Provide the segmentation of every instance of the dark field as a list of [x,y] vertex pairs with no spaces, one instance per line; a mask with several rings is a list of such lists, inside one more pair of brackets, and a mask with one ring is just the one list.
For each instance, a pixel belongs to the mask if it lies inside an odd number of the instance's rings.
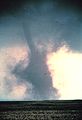
[[34,101],[22,102],[0,102],[0,120],[81,120],[82,108],[82,101],[78,101],[76,100],[74,101],[36,101],[32,102]]

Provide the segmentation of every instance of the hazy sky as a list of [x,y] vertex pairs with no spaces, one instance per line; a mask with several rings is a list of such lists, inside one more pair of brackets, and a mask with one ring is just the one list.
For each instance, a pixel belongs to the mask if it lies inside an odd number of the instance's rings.
[[[81,74],[79,74],[82,69],[82,68],[80,67],[82,63],[81,60],[82,53],[81,55],[82,49],[82,13],[80,0],[78,1],[70,0],[66,2],[65,1],[65,0],[34,0],[35,1],[29,0],[23,0],[17,2],[14,0],[12,2],[8,0],[7,1],[3,0],[3,2],[0,2],[0,100],[28,100],[61,99],[77,99],[82,98],[82,94],[78,92],[81,91],[81,87],[82,86],[78,87],[77,86],[81,85]],[[74,91],[72,92],[76,95],[73,98],[71,91],[73,89],[72,86],[75,82],[76,87],[74,87]],[[57,83],[58,81],[59,79],[62,83]],[[63,95],[64,91],[68,91],[65,94],[64,93]],[[79,79],[79,84],[77,80],[77,79]],[[62,87],[63,84],[64,85],[63,90]],[[76,62],[73,64],[74,60]],[[58,84],[62,84],[62,85],[61,86]],[[68,76],[70,76],[69,78],[68,80]],[[73,70],[76,69],[76,71]],[[77,76],[74,75],[77,74]],[[63,69],[63,74],[62,72]]]

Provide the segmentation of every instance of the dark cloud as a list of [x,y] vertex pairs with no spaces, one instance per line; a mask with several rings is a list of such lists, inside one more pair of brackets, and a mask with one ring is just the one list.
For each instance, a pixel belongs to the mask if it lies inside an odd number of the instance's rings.
[[82,7],[82,0],[59,0],[60,3],[73,6]]
[[74,6],[81,9],[82,7],[82,0],[11,0],[13,1],[9,0],[1,0],[0,3],[0,13],[2,14],[7,13],[11,13],[11,14],[15,12],[20,10],[20,8],[25,4],[29,4],[27,5],[32,4],[38,4],[39,2],[39,4],[43,2],[53,2],[53,4],[56,2],[62,6],[64,7],[67,6],[74,7]]
[[24,3],[26,0],[11,0],[13,1],[9,0],[1,0],[0,3],[0,12],[3,16],[4,13],[10,13],[14,12],[19,9],[20,9],[20,8]]
[[[33,86],[33,90],[32,89],[33,95],[34,96],[29,98],[32,99],[42,99],[40,100],[47,99],[58,99],[57,90],[53,88],[52,81],[52,79],[49,72],[48,67],[46,64],[46,56],[48,53],[47,49],[51,49],[50,43],[54,46],[54,51],[57,47],[56,43],[60,44],[61,43],[64,41],[70,44],[73,49],[77,49],[76,48],[80,49],[81,47],[78,48],[79,44],[81,43],[80,32],[79,28],[81,21],[81,14],[77,11],[80,10],[81,2],[80,0],[76,1],[72,0],[67,1],[65,0],[26,0],[21,1],[13,0],[12,1],[8,0],[3,0],[0,4],[1,8],[0,6],[1,15],[5,16],[4,13],[8,13],[12,15],[13,16],[12,12],[18,19],[18,21],[20,17],[20,24],[21,24],[25,39],[29,47],[30,51],[30,60],[29,64],[25,69],[21,69],[21,64],[23,64],[21,61],[15,65],[13,71],[12,69],[12,73],[17,79],[17,85],[20,83],[26,82],[32,84]],[[23,99],[28,100],[29,97],[26,97]],[[28,83],[27,87],[31,88],[29,84]],[[41,48],[43,50],[40,52]],[[17,12],[18,10],[18,14],[17,16]],[[13,22],[10,23],[13,24]]]
[[[67,9],[66,7],[68,4],[63,0],[54,1],[45,1],[40,3],[36,3],[34,2],[28,6],[27,4],[25,7],[26,8],[21,10],[23,10],[21,19],[22,19],[23,28],[24,32],[25,38],[27,42],[31,52],[31,56],[29,66],[23,71],[19,71],[19,69],[17,67],[14,71],[15,74],[20,76],[19,77],[28,81],[32,83],[34,87],[35,91],[35,99],[50,99],[50,98],[54,99],[58,99],[59,96],[57,96],[57,90],[53,88],[52,81],[48,68],[46,64],[46,56],[47,52],[43,51],[43,54],[40,54],[39,50],[38,50],[35,48],[40,45],[38,43],[36,47],[35,44],[34,46],[35,42],[36,42],[40,43],[41,41],[44,43],[48,44],[50,38],[52,42],[53,40],[54,45],[57,42],[59,44],[64,41],[65,41],[70,44],[73,49],[76,49],[78,44],[81,42],[79,41],[78,43],[77,41],[79,37],[79,28],[81,17],[76,11],[78,11],[78,8],[75,12],[75,9],[71,9],[72,7],[70,6],[75,6],[76,4],[70,1],[69,2],[69,6]],[[54,46],[54,50],[56,47],[57,46]],[[77,5],[79,8],[79,3]]]

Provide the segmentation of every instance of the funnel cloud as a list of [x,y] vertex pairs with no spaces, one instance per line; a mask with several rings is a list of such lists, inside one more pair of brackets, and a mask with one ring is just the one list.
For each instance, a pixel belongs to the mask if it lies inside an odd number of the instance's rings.
[[[66,0],[68,1],[62,0],[22,0],[18,1],[14,0],[10,1],[11,0],[3,0],[3,2],[0,2],[0,100],[9,100],[7,101],[16,100],[26,100],[24,101],[33,100],[40,100],[73,99],[81,99],[82,95],[80,94],[81,88],[81,73],[82,39],[82,34],[81,36],[82,28],[82,4],[81,0]],[[72,97],[70,94],[73,88],[75,94]]]

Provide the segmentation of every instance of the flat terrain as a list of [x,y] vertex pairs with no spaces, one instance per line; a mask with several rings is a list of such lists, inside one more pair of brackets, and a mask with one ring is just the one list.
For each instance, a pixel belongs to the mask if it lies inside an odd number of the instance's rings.
[[59,101],[55,100],[57,101],[27,101],[29,102],[25,101],[21,101],[9,102],[0,102],[0,119],[3,120],[82,120],[81,118],[82,110],[82,101],[80,100],[71,100],[63,101],[65,100]]

